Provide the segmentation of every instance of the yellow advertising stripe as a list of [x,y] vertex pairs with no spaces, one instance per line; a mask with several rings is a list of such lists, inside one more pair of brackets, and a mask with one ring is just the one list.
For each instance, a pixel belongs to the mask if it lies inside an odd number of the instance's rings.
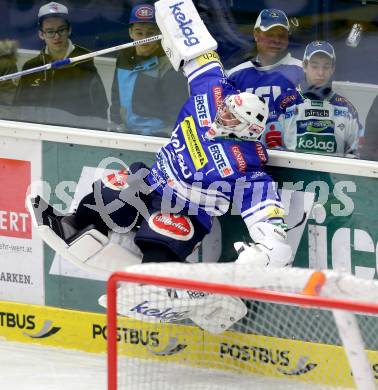
[[[241,373],[289,379],[311,383],[353,388],[353,381],[343,348],[338,346],[228,331],[218,335],[213,335],[196,327],[187,325],[142,322],[120,316],[117,329],[119,354],[131,357],[177,363],[205,368],[213,368]],[[8,302],[0,302],[0,336],[7,340],[100,353],[106,353],[106,315],[64,309]],[[378,378],[378,351],[367,351],[374,372]]]
[[[106,352],[106,340],[107,334],[106,315],[79,311],[9,302],[0,302],[0,337],[4,337],[6,340],[52,346],[98,353]],[[183,359],[194,362],[198,361],[203,349],[203,331],[196,327],[171,324],[144,322],[124,317],[119,317],[118,322],[117,336],[119,345],[119,353],[132,357],[159,359],[178,361]]]
[[7,302],[0,302],[1,322],[0,335],[9,340],[51,346],[80,350],[88,352],[106,352],[106,340],[103,334],[105,333],[106,316],[102,314],[90,313],[49,307]]
[[[249,334],[242,334],[238,332],[226,332],[220,335],[212,335],[206,332],[204,343],[205,353],[213,357],[208,368],[221,368],[227,370],[237,370],[238,372],[279,378],[298,380],[310,383],[320,384],[343,387],[354,387],[353,379],[344,349],[339,346],[288,339]],[[378,351],[368,351],[368,356],[378,384]]]
[[205,152],[198,137],[197,130],[192,115],[184,118],[180,125],[181,125],[182,130],[185,140],[189,152],[196,170],[199,170],[207,164],[208,160]]

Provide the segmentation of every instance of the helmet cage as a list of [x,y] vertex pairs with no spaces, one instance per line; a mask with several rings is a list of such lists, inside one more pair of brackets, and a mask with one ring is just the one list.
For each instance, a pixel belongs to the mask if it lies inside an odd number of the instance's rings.
[[268,113],[267,107],[264,99],[247,92],[246,92],[235,95],[228,95],[223,101],[217,112],[213,125],[215,131],[217,136],[223,136],[234,135],[239,138],[249,140],[257,140],[265,128],[265,124]]

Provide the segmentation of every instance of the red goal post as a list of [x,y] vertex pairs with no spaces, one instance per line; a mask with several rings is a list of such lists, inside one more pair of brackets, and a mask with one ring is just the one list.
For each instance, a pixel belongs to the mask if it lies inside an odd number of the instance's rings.
[[[318,272],[302,269],[266,269],[230,264],[172,264],[144,264],[132,267],[129,272],[116,272],[109,278],[107,292],[108,390],[150,388],[152,384],[158,383],[164,370],[175,372],[185,366],[191,367],[188,371],[180,372],[180,384],[174,383],[178,376],[167,377],[168,382],[159,386],[154,385],[154,389],[185,388],[185,375],[189,384],[193,381],[194,370],[208,370],[204,385],[198,383],[196,388],[211,389],[211,382],[219,370],[242,389],[249,388],[248,384],[266,380],[278,380],[294,389],[298,384],[318,386],[312,388],[354,388],[368,390],[376,388],[374,374],[378,374],[378,350],[375,340],[378,333],[378,283],[331,271]],[[150,295],[138,296],[136,302],[132,295],[134,290],[133,286],[154,286],[163,292],[170,291],[208,293],[212,296],[242,298],[247,309],[245,316],[218,335],[196,326],[195,320],[175,318],[174,321],[157,320],[165,311],[147,306],[156,299],[156,290]],[[139,316],[135,319],[117,314],[120,307],[129,301]],[[176,313],[184,312],[188,307],[184,305],[181,312],[178,305],[183,301],[193,299],[193,295],[174,300]],[[158,297],[171,308],[173,296],[164,293]],[[140,383],[138,371],[148,373],[149,378],[144,388]],[[154,317],[145,319],[141,314],[146,314]],[[147,372],[144,365],[147,361]]]

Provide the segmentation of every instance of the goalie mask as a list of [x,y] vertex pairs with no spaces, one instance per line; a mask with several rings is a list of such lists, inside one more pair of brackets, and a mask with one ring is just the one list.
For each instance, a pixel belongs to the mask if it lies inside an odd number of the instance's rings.
[[268,116],[268,107],[263,98],[248,92],[244,92],[239,94],[227,96],[218,110],[214,122],[206,135],[208,139],[212,139],[216,137],[227,136],[233,135],[241,139],[254,141],[257,140],[265,128],[265,124]]

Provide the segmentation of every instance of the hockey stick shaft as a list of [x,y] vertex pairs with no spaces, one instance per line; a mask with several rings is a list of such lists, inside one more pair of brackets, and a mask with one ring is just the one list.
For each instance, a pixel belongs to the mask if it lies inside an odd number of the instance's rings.
[[162,35],[155,36],[139,40],[124,44],[119,45],[105,49],[100,50],[86,54],[75,57],[70,58],[66,58],[62,60],[58,60],[44,65],[29,69],[17,72],[0,77],[0,82],[20,77],[25,75],[47,70],[53,68],[57,68],[78,62],[87,60],[91,58],[109,53],[120,50],[145,44],[160,40],[162,39]]

